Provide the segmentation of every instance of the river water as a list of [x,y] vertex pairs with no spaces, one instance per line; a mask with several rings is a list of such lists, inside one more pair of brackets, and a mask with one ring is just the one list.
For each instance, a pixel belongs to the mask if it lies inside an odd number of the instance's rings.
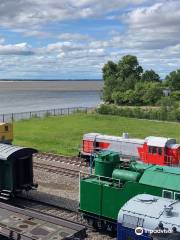
[[16,90],[8,91],[10,90],[4,91],[0,91],[0,114],[7,113],[12,113],[23,112],[52,109],[56,108],[79,107],[95,107],[100,103],[101,99],[101,91],[55,91],[47,90],[43,91],[35,90],[37,91],[31,90]]

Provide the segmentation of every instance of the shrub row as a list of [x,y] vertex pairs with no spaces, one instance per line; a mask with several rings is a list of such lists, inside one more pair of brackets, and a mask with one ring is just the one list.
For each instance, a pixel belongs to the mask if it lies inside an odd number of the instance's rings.
[[154,108],[146,107],[148,108],[136,107],[121,107],[111,104],[102,104],[95,110],[100,114],[117,115],[119,116],[135,118],[144,119],[158,120],[169,121],[173,121],[180,122],[180,109],[170,109],[161,107],[159,108]]

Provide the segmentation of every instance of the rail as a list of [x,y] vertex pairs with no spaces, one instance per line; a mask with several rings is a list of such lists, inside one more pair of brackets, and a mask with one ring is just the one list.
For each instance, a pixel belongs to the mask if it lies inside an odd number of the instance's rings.
[[78,177],[79,175],[79,170],[65,168],[63,167],[48,165],[50,164],[40,163],[34,162],[33,165],[36,168],[38,168],[42,170],[42,169],[49,172],[57,174],[61,173],[62,174],[68,176],[74,177]]
[[[67,229],[67,233],[71,235],[73,237],[72,238],[76,236],[84,239],[86,235],[86,226],[76,221],[71,221],[71,220],[56,216],[45,212],[43,213],[34,209],[23,208],[15,206],[11,204],[8,204],[0,202],[0,209],[1,209],[6,211],[3,216],[2,220],[6,218],[5,214],[7,214],[7,218],[9,216],[13,216],[15,220],[17,217],[20,224],[14,223],[12,217],[12,222],[10,221],[5,225],[6,224],[1,224],[1,235],[8,237],[8,239],[25,240],[33,240],[39,236],[41,235],[41,229],[36,226],[37,224],[41,224],[42,230],[44,225],[46,228],[46,223],[53,224],[53,226],[58,225],[56,226],[61,226],[63,230]],[[47,231],[43,238],[46,238],[50,235],[50,231]],[[33,226],[34,228],[34,234],[35,235],[31,234],[32,230]],[[62,237],[63,240],[66,237]],[[52,233],[51,231],[51,237],[52,235],[53,231]],[[23,223],[26,222],[26,224]],[[30,225],[30,230],[29,228]]]
[[79,167],[89,167],[89,163],[84,159],[76,156],[66,156],[52,153],[40,152],[38,153],[33,154],[34,162],[35,160],[40,161],[44,161],[51,162],[57,162],[59,163],[71,165]]
[[23,112],[11,113],[6,113],[0,114],[0,121],[3,122],[11,122],[26,119],[42,117],[55,116],[70,115],[74,113],[78,113],[80,112],[87,113],[95,109],[92,107],[72,107],[70,108],[57,108],[44,110],[34,111]]

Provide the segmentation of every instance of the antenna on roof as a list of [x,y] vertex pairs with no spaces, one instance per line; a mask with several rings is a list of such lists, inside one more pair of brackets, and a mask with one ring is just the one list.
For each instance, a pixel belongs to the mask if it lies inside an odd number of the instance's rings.
[[129,138],[129,134],[127,133],[123,133],[122,136],[122,138],[127,139]]

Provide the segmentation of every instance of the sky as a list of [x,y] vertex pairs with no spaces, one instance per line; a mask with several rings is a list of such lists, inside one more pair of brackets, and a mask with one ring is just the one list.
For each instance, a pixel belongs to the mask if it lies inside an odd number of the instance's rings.
[[0,0],[0,79],[102,79],[102,66],[109,60],[117,61],[127,54],[136,55],[140,64],[145,70],[149,69],[153,69],[160,75],[162,79],[170,72],[180,68],[180,0]]

